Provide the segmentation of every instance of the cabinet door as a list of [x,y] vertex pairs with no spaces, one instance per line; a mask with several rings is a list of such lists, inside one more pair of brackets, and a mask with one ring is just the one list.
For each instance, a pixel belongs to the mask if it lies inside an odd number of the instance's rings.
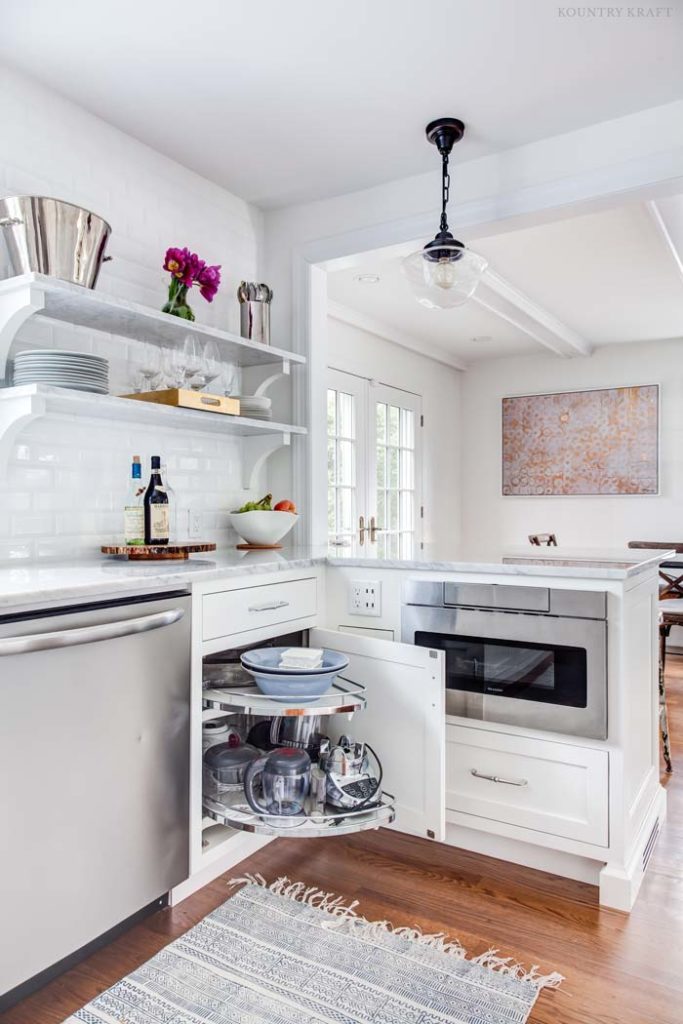
[[384,769],[383,787],[396,798],[396,819],[394,827],[400,831],[443,841],[445,834],[445,678],[443,652],[322,629],[311,629],[310,646],[332,649],[348,655],[350,664],[342,675],[367,687],[367,710],[355,714],[351,722],[339,715],[330,721],[330,734],[335,741],[342,732],[368,743],[377,751]]

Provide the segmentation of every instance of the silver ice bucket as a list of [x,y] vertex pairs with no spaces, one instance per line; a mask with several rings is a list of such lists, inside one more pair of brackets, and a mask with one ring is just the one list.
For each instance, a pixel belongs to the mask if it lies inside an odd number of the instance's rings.
[[69,203],[46,197],[23,196],[0,199],[0,226],[7,245],[12,275],[35,272],[51,276],[89,288],[94,288],[103,261],[108,258],[104,254],[111,228],[107,222],[92,212]]

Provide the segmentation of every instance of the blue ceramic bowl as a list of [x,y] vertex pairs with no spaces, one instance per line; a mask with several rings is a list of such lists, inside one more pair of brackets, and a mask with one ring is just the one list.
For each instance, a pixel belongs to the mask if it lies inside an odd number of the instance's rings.
[[348,665],[348,658],[334,651],[324,651],[322,668],[313,669],[280,669],[279,664],[282,651],[286,649],[273,647],[249,651],[241,656],[243,667],[252,675],[259,690],[266,695],[280,701],[292,700],[300,702],[313,701],[327,693],[338,673],[344,670]]

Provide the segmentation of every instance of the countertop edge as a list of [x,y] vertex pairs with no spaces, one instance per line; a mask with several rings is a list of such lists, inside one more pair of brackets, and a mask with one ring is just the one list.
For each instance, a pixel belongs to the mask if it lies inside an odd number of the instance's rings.
[[231,563],[227,556],[205,563],[198,559],[172,566],[167,563],[161,568],[148,564],[132,564],[123,560],[77,563],[73,565],[47,565],[9,566],[0,570],[0,615],[20,614],[70,601],[86,601],[106,597],[114,599],[146,593],[153,594],[175,589],[191,589],[194,584],[203,584],[218,580],[303,570],[323,565],[409,572],[434,572],[524,577],[600,580],[622,582],[657,568],[660,563],[671,558],[675,552],[662,550],[632,565],[586,564],[557,564],[561,560],[549,558],[543,564],[533,563],[524,556],[511,555],[508,562],[486,562],[447,560],[391,560],[337,556],[319,553],[288,555],[284,552],[269,560],[251,563],[241,562]]

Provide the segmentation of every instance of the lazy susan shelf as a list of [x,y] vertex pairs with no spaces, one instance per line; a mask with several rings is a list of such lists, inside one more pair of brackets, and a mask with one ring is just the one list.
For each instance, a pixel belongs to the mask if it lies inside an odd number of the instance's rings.
[[262,693],[255,685],[236,688],[209,688],[202,691],[203,705],[205,709],[219,710],[274,717],[324,716],[356,712],[366,708],[365,686],[338,676],[329,691],[320,698],[298,702],[290,698],[286,700],[277,700]]
[[395,819],[394,796],[384,792],[378,805],[361,811],[345,811],[327,807],[324,813],[298,816],[286,817],[254,813],[246,802],[243,793],[237,792],[220,800],[204,797],[203,814],[214,821],[234,829],[261,835],[297,838],[329,837],[375,829],[392,823]]

